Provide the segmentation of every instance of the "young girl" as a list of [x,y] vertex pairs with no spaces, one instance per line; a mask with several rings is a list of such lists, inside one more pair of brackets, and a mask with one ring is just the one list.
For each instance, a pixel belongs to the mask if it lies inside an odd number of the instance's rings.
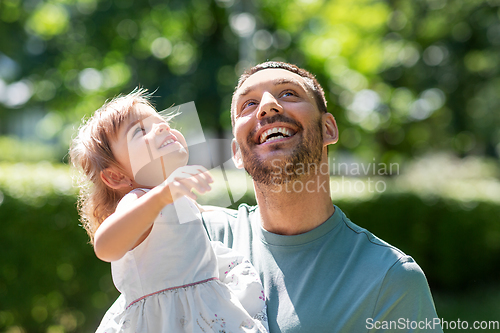
[[155,332],[265,332],[267,328],[263,290],[255,269],[239,255],[217,243],[211,244],[202,223],[192,190],[202,193],[210,190],[211,176],[202,166],[186,166],[188,158],[187,144],[181,133],[169,127],[168,120],[160,116],[149,102],[149,96],[144,89],[137,89],[128,95],[116,98],[107,103],[83,124],[70,150],[71,163],[82,170],[83,181],[80,186],[79,211],[97,256],[102,260],[111,262],[113,281],[122,294],[105,315],[97,332]]

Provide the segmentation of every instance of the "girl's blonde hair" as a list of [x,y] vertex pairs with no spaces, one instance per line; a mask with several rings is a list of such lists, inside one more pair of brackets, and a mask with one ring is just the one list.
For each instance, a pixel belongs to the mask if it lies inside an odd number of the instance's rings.
[[128,95],[116,97],[105,104],[80,126],[77,137],[72,142],[69,154],[72,165],[80,170],[78,185],[80,189],[78,201],[78,208],[82,224],[90,237],[91,244],[93,244],[96,230],[105,219],[114,212],[119,201],[123,195],[106,185],[102,180],[100,175],[102,171],[109,167],[114,167],[123,170],[112,153],[111,142],[117,138],[117,133],[120,127],[124,122],[132,117],[137,116],[139,111],[135,106],[141,104],[153,107],[150,101],[151,96],[146,89],[137,88]]

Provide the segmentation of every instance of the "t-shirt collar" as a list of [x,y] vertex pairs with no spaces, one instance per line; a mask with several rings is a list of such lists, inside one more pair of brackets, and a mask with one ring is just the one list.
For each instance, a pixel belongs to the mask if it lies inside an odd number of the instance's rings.
[[305,233],[296,235],[281,235],[270,232],[264,229],[260,220],[260,215],[259,208],[256,209],[251,217],[252,228],[259,238],[265,243],[277,246],[292,246],[301,245],[312,242],[326,235],[334,230],[340,223],[344,214],[338,207],[334,205],[335,209],[334,213],[324,222],[317,227]]

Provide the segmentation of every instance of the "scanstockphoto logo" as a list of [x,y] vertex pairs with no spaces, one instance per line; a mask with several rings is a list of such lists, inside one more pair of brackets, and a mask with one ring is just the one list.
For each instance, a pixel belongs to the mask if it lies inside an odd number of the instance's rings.
[[[166,121],[171,128],[179,131],[186,140],[182,145],[170,145],[166,142],[159,146],[158,142],[143,140],[136,140],[140,135],[146,133],[133,127],[127,132],[129,157],[133,174],[137,183],[147,186],[157,186],[166,180],[176,167],[172,168],[180,154],[189,155],[188,164],[201,165],[208,169],[214,179],[224,179],[226,191],[219,191],[216,201],[207,203],[223,207],[228,207],[241,199],[248,189],[247,183],[240,180],[246,178],[245,170],[235,169],[230,154],[231,139],[210,139],[205,136],[194,102],[189,102],[159,112],[160,116]],[[193,210],[186,206],[186,201],[178,200],[174,202],[180,223],[192,221],[196,218],[188,212]],[[147,128],[155,122],[156,117],[152,116],[139,120],[140,128]],[[233,171],[228,173],[229,168]]]

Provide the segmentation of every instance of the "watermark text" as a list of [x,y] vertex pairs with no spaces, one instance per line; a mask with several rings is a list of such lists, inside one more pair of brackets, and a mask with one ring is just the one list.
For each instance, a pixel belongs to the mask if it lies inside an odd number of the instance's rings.
[[438,318],[419,320],[412,320],[404,318],[399,318],[398,320],[386,321],[377,321],[372,318],[368,318],[366,321],[366,328],[370,330],[372,329],[393,330],[413,330],[417,329],[422,330],[434,330],[440,328],[444,330],[464,330],[468,329],[477,330],[500,330],[500,321],[475,321],[472,323],[460,319],[454,320],[446,320],[442,318]]

